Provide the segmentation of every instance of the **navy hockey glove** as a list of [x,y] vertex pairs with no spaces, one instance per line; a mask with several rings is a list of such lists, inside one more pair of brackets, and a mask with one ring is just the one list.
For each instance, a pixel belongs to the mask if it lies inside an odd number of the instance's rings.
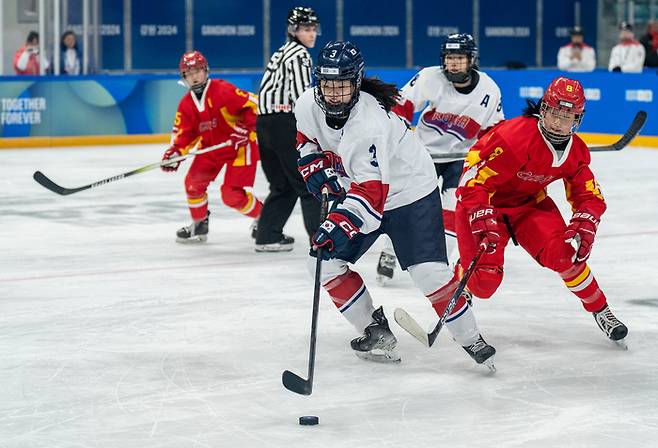
[[329,197],[330,201],[342,198],[345,193],[342,187],[338,181],[338,177],[329,160],[321,153],[314,153],[303,157],[298,160],[298,169],[307,186],[308,191],[314,195],[319,200],[321,200],[321,193],[324,186],[328,187]]
[[488,205],[483,205],[471,209],[468,213],[471,230],[478,244],[484,246],[487,253],[491,254],[495,252],[497,244],[500,242],[500,233],[494,208]]
[[[169,147],[165,152],[162,159],[163,163],[169,159],[181,156],[182,154],[178,148],[174,147]],[[167,172],[173,172],[177,170],[181,162],[180,161],[169,165],[165,165],[161,166],[161,170]]]
[[318,229],[311,239],[312,243],[311,255],[314,255],[315,249],[322,248],[324,249],[321,254],[322,260],[328,260],[334,257],[339,253],[345,250],[348,246],[350,241],[358,234],[363,221],[354,214],[346,210],[341,209],[330,213]]
[[600,219],[588,212],[575,212],[572,217],[569,225],[564,235],[565,242],[572,244],[576,252],[572,261],[580,263],[586,261],[589,257],[591,252]]

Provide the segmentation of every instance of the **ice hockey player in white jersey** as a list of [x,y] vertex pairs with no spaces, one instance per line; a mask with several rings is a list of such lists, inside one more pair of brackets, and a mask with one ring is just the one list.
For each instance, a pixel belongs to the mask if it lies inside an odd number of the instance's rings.
[[[419,72],[400,90],[401,100],[392,110],[411,123],[414,113],[422,110],[416,129],[422,142],[433,159],[437,176],[442,180],[441,196],[449,262],[454,263],[458,257],[456,246],[456,235],[454,223],[454,213],[456,202],[455,193],[462,170],[464,156],[479,137],[504,118],[499,87],[487,74],[477,69],[478,51],[472,36],[468,34],[452,34],[447,37],[441,48],[441,66],[426,67]],[[396,262],[395,254],[389,242],[385,239],[377,268],[377,280],[382,285],[392,279]]]
[[[408,271],[415,284],[431,302],[438,315],[442,314],[458,283],[458,278],[448,268],[441,213],[440,196],[431,158],[416,135],[400,117],[389,111],[396,103],[398,92],[396,86],[363,76],[365,63],[359,49],[349,42],[330,42],[320,53],[314,70],[317,86],[303,93],[294,107],[298,133],[299,169],[310,192],[319,197],[323,188],[327,186],[333,199],[344,198],[329,214],[312,238],[313,249],[322,248],[321,282],[340,312],[362,335],[351,341],[351,346],[359,357],[384,362],[396,362],[401,359],[396,349],[397,340],[390,329],[382,307],[375,309],[372,298],[360,275],[349,268],[348,263],[355,263],[384,232],[390,237],[402,268]],[[471,308],[462,295],[445,324],[455,339],[476,362],[491,364],[495,349],[482,340]]]

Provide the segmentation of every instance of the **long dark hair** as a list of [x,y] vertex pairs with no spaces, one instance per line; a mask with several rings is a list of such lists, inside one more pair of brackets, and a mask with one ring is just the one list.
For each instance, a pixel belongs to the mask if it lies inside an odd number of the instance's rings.
[[523,110],[523,116],[526,117],[535,117],[539,116],[542,101],[541,100],[535,101],[528,99],[526,99],[526,106]]
[[382,105],[388,113],[397,103],[399,96],[399,91],[396,85],[384,82],[376,78],[370,77],[364,77],[361,83],[360,90],[374,96]]

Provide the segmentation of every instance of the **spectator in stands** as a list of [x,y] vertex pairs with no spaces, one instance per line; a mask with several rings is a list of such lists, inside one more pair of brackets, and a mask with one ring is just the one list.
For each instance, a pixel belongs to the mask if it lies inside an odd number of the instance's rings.
[[576,26],[570,31],[571,41],[569,44],[562,46],[559,50],[557,58],[558,69],[569,72],[589,72],[593,71],[596,65],[596,57],[594,48],[584,43],[584,34],[582,28]]
[[30,31],[27,37],[25,44],[16,51],[13,61],[14,69],[17,75],[40,75],[40,66],[43,66],[47,72],[50,64],[44,54],[40,54],[39,41],[39,34],[34,31]]
[[645,49],[643,45],[635,39],[632,24],[626,22],[622,22],[619,27],[620,31],[619,37],[620,41],[611,51],[609,63],[609,71],[628,73],[641,73],[643,68],[645,57]]
[[644,46],[646,54],[644,64],[647,67],[658,67],[658,21],[650,21],[647,26],[647,33],[640,38],[640,43]]
[[64,32],[61,38],[60,45],[61,52],[60,65],[60,73],[63,75],[77,75],[81,74],[81,53],[78,47],[77,39],[75,33],[69,30]]

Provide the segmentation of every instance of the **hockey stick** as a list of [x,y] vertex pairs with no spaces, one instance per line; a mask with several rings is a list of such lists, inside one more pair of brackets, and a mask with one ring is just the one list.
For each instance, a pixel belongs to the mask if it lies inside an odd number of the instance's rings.
[[[318,313],[319,309],[319,304],[321,281],[321,265],[322,261],[321,254],[323,250],[320,246],[317,250],[315,270],[314,291],[312,313],[309,356],[308,365],[308,379],[306,380],[289,370],[285,370],[282,374],[282,382],[285,388],[298,394],[305,395],[309,395],[312,393],[314,376]],[[328,190],[325,186],[322,191],[321,212],[321,223],[325,220],[328,209]]]
[[63,187],[55,183],[40,171],[36,171],[33,175],[34,180],[41,185],[51,191],[60,195],[68,195],[89,189],[98,187],[108,183],[120,180],[130,176],[145,172],[174,163],[179,162],[191,157],[226,147],[234,144],[230,140],[223,143],[206,148],[164,161],[149,164],[131,171],[124,173],[76,188],[69,188]]
[[637,136],[647,120],[647,112],[640,110],[635,116],[631,124],[627,130],[618,141],[610,145],[589,147],[590,152],[615,151],[619,151],[625,147]]
[[487,247],[481,244],[478,250],[468,266],[457,288],[453,294],[438,322],[432,331],[428,333],[420,327],[420,326],[407,312],[400,308],[396,308],[394,315],[396,322],[405,330],[426,346],[431,347],[437,338],[439,333],[444,325],[447,318],[452,312],[458,299],[465,288],[469,279],[486,248]]
[[[647,112],[642,110],[638,111],[626,132],[615,142],[609,145],[597,146],[588,147],[590,152],[601,152],[618,151],[624,148],[639,134],[647,119]],[[433,161],[438,162],[441,160],[452,159],[460,159],[465,157],[469,152],[461,152],[463,153],[443,154],[431,154]]]

